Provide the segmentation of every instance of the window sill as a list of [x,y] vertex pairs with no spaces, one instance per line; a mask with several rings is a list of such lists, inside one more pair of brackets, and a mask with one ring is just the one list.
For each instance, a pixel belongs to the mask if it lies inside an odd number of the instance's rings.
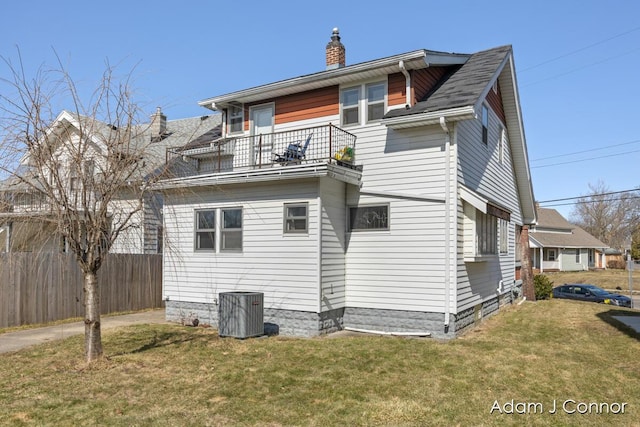
[[497,255],[464,255],[464,262],[467,263],[489,262],[488,261],[499,259]]

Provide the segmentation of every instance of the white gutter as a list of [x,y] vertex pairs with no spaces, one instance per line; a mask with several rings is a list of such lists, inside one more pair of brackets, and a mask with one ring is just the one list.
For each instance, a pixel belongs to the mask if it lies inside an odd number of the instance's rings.
[[381,123],[389,127],[395,129],[431,125],[440,124],[440,119],[444,118],[450,121],[470,120],[476,118],[476,113],[473,106],[466,106],[464,107],[453,108],[445,111],[439,111],[419,113],[405,115],[383,119]]
[[398,64],[399,67],[401,71],[405,77],[406,85],[406,106],[409,107],[412,105],[411,98],[411,77],[409,73],[406,68],[405,64],[403,60],[400,60]]
[[450,238],[451,216],[450,211],[451,207],[450,186],[451,161],[450,156],[450,132],[445,117],[440,117],[440,125],[445,133],[445,220],[444,241],[445,247],[444,304],[444,332],[447,333],[450,325],[450,311],[451,271],[451,253],[450,255],[451,247]]

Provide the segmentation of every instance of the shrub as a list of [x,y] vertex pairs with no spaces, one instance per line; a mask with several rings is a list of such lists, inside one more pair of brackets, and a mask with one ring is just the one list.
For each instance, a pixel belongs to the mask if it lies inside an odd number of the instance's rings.
[[534,280],[535,294],[536,300],[549,299],[552,291],[553,286],[553,282],[545,275],[540,274],[534,276]]
[[609,260],[607,263],[607,268],[612,269],[622,269],[622,270],[626,269],[626,262],[622,260]]

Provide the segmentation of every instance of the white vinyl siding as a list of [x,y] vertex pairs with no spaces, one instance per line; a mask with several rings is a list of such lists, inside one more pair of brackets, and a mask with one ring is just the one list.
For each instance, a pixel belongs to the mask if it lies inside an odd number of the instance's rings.
[[[165,213],[166,244],[163,281],[165,295],[174,300],[205,303],[214,303],[220,292],[235,291],[263,292],[265,296],[265,308],[276,308],[317,312],[319,302],[317,180],[299,180],[295,181],[279,181],[273,184],[233,185],[218,190],[211,188],[197,190],[184,194],[176,193],[167,198]],[[226,251],[214,252],[194,251],[194,210],[213,209],[234,209],[242,207],[242,251]],[[283,202],[304,202],[309,206],[309,229],[307,234],[283,235]]]
[[[458,312],[472,307],[496,296],[496,289],[500,288],[505,292],[509,292],[515,280],[515,238],[516,226],[521,225],[522,221],[509,146],[508,129],[505,128],[502,150],[500,148],[502,123],[489,107],[488,108],[482,118],[460,122],[456,127],[456,135],[458,155],[458,183],[468,188],[503,207],[511,212],[510,221],[506,224],[507,242],[506,252],[482,262],[465,262],[464,253],[468,251],[468,244],[465,240],[464,233],[465,224],[464,203],[460,202],[458,206],[458,263],[456,275],[458,284],[456,299]],[[487,146],[481,143],[484,116],[487,129]],[[498,252],[505,250],[504,245],[498,245]]]
[[345,255],[347,246],[345,200],[347,184],[324,177],[320,182],[321,208],[321,241],[322,246],[321,263],[321,311],[345,307],[345,294],[346,260]]
[[[445,235],[444,218],[445,165],[444,134],[439,126],[395,131],[380,125],[371,125],[352,130],[358,137],[356,158],[367,166],[363,169],[363,185],[361,190],[348,186],[347,206],[389,206],[389,229],[372,232],[361,231],[348,233],[346,306],[353,307],[443,312],[444,296]],[[393,195],[385,198],[385,192]],[[370,195],[366,192],[380,193]]]

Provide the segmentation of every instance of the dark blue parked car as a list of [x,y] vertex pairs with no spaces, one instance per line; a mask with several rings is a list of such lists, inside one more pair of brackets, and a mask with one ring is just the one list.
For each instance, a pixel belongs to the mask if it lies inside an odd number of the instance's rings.
[[588,284],[564,284],[553,289],[553,298],[570,299],[582,301],[594,302],[615,305],[625,307],[631,307],[631,299],[628,297],[623,295],[610,293],[603,289],[594,285]]

